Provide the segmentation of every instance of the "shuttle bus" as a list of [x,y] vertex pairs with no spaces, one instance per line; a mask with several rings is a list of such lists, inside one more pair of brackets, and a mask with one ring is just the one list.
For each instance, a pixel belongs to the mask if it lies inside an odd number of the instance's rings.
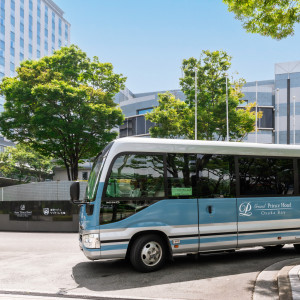
[[92,260],[115,258],[128,258],[136,270],[143,272],[153,271],[161,268],[166,260],[179,253],[195,253],[232,250],[248,247],[260,246],[277,249],[288,243],[294,244],[295,250],[300,252],[300,195],[299,184],[300,146],[227,142],[139,138],[121,138],[109,144],[97,158],[91,171],[84,201],[79,201],[79,182],[73,183],[70,189],[71,198],[73,202],[81,205],[79,231],[80,246],[86,256]]

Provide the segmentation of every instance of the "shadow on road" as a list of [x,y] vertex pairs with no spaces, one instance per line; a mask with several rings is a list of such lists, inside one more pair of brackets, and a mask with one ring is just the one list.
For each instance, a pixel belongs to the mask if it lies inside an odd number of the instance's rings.
[[[261,249],[251,249],[241,250],[234,253],[203,254],[196,258],[196,256],[176,256],[173,262],[169,261],[163,269],[152,273],[139,273],[133,270],[130,264],[124,260],[119,260],[82,262],[73,267],[73,278],[79,286],[95,291],[110,291],[128,289],[182,282],[206,279],[211,279],[218,277],[261,271],[273,263],[287,259],[300,257],[294,251],[293,247],[284,247],[280,252],[274,253]],[[253,289],[253,282],[251,287]]]

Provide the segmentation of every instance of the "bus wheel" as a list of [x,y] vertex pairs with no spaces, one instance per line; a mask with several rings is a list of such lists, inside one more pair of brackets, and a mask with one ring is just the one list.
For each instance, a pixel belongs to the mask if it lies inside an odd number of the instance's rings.
[[135,269],[141,272],[148,272],[155,271],[159,269],[164,265],[166,258],[167,251],[166,246],[164,240],[160,236],[153,234],[150,234],[139,237],[134,243],[131,249],[130,254],[130,260],[132,264]]
[[296,252],[299,253],[300,253],[300,244],[296,244],[292,245],[294,246]]
[[280,244],[278,245],[268,246],[262,247],[266,250],[272,252],[276,252],[281,250],[284,246],[284,244]]

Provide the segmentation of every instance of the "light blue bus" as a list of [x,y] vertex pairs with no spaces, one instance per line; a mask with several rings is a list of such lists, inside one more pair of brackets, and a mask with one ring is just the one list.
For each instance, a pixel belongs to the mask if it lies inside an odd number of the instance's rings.
[[176,254],[234,250],[246,247],[262,246],[277,250],[287,243],[294,244],[295,249],[300,252],[300,195],[299,186],[300,146],[270,145],[228,142],[181,140],[141,138],[121,138],[109,144],[98,157],[95,162],[89,179],[84,202],[79,202],[79,183],[73,183],[70,190],[72,202],[81,204],[80,215],[80,246],[86,256],[92,260],[112,258],[128,258],[135,269],[144,272],[154,271],[162,267],[166,260]]

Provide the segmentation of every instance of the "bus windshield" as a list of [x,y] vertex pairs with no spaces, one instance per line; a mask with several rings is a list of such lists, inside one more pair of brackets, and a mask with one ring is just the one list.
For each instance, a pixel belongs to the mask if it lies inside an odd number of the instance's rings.
[[94,201],[95,199],[97,190],[103,167],[106,157],[112,145],[112,143],[109,144],[109,145],[105,147],[103,151],[96,159],[93,165],[89,178],[86,190],[85,200],[88,201]]

